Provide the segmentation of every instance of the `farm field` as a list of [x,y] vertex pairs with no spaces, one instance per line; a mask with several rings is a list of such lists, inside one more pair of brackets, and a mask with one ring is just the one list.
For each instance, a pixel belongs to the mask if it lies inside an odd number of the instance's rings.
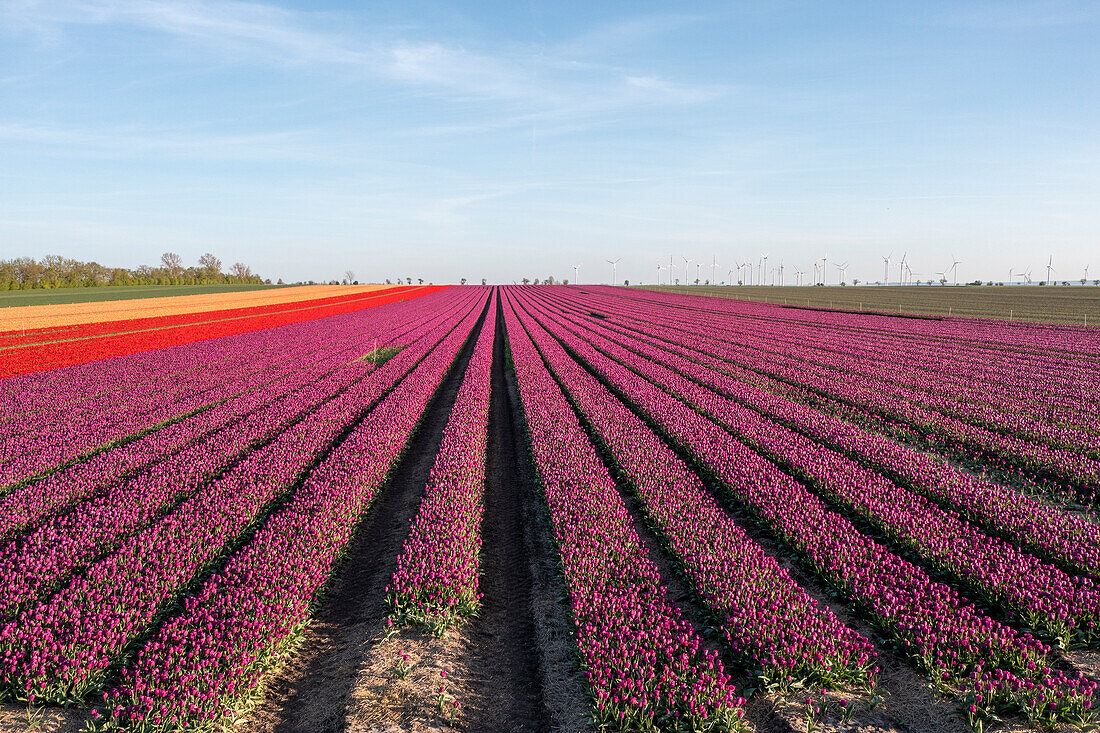
[[215,284],[211,285],[186,285],[170,286],[152,285],[38,289],[10,291],[0,291],[0,308],[19,307],[25,306],[70,304],[121,300],[202,295],[212,295],[256,291],[271,291],[302,286],[247,284]]
[[1100,325],[1100,289],[1091,282],[1087,285],[1053,286],[844,286],[800,287],[784,286],[644,286],[647,290],[748,300],[801,308],[929,315],[935,317],[960,317],[1074,325]]
[[109,298],[96,297],[85,301],[64,299],[53,302],[20,302],[27,293],[51,295],[62,291],[24,291],[0,293],[0,331],[33,330],[63,326],[128,320],[300,302],[382,290],[388,287],[380,285],[346,286],[317,285],[313,286],[192,286],[169,287],[151,286],[129,288],[117,287],[74,289],[69,299],[88,291],[126,291]]
[[[1070,730],[1091,723],[1100,673],[1100,527],[1095,512],[1100,478],[1100,330],[1074,326],[959,318],[923,319],[789,307],[747,300],[596,286],[389,288],[318,299],[157,316],[164,322],[108,321],[8,337],[22,369],[0,379],[0,730],[485,731],[867,731]],[[49,360],[74,343],[99,345],[93,359],[65,364]],[[151,333],[194,335],[160,344]]]
[[[440,287],[403,286],[393,287],[368,286],[361,290],[348,288],[306,292],[302,300],[288,301],[279,297],[258,297],[254,294],[223,296],[222,300],[210,300],[209,296],[144,301],[144,307],[132,310],[125,301],[97,306],[121,306],[105,311],[112,316],[137,314],[132,318],[115,318],[94,322],[63,323],[65,317],[54,314],[44,318],[54,325],[0,332],[0,377],[83,363],[106,357],[140,352],[324,317],[420,296],[437,291]],[[48,310],[55,311],[64,306],[49,306]]]

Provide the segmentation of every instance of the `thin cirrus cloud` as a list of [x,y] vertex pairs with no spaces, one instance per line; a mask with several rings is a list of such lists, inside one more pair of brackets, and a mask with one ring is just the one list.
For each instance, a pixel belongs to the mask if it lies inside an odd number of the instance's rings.
[[[690,104],[707,101],[723,93],[719,85],[687,85],[653,75],[632,74],[629,70],[571,61],[588,54],[595,38],[590,37],[547,53],[545,49],[523,48],[497,54],[474,51],[457,44],[401,38],[383,28],[361,38],[323,27],[334,20],[324,13],[310,13],[241,2],[219,3],[143,0],[63,2],[24,2],[8,8],[8,20],[18,26],[49,31],[51,36],[66,26],[125,26],[168,35],[196,45],[227,60],[361,75],[364,81],[379,80],[415,88],[424,93],[449,94],[462,99],[523,103],[543,111],[575,109],[581,115],[596,107],[611,108],[643,104]],[[687,20],[638,21],[639,28],[630,30],[633,24],[605,29],[603,37],[636,38],[674,29]]]

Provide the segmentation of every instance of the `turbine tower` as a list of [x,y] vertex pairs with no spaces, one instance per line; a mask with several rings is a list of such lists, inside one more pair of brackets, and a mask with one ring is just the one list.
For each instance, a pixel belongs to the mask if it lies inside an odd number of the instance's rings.
[[1046,266],[1047,274],[1047,278],[1046,282],[1049,284],[1053,284],[1051,282],[1050,276],[1052,272],[1056,272],[1052,266],[1052,256],[1051,254],[1048,260],[1048,265]]
[[617,262],[621,260],[621,257],[614,260],[607,260],[605,261],[612,265],[612,277],[611,284],[615,285],[617,281]]
[[657,285],[660,286],[661,282],[661,277],[660,273],[663,268],[659,259],[657,262]]
[[905,285],[905,280],[904,273],[906,265],[906,260],[907,252],[905,252],[899,263],[899,285]]
[[957,265],[961,263],[952,253],[952,261],[951,270],[953,277],[954,284],[956,287],[958,283],[957,278]]
[[889,273],[890,259],[892,254],[883,257],[884,263],[884,276],[883,285],[888,285]]
[[716,261],[716,256],[712,254],[712,276],[711,281],[712,285],[716,284],[715,273],[715,269],[718,263]]
[[827,286],[827,252],[822,259],[822,284]]
[[575,270],[574,284],[579,284],[579,269],[582,264],[575,264],[570,266]]
[[690,275],[689,270],[690,263],[694,261],[690,258],[684,257],[683,258],[685,265],[685,284],[686,286],[689,282]]
[[845,273],[849,264],[846,260],[846,262],[842,264],[835,264],[834,266],[839,270],[840,274],[840,279],[842,283],[845,281]]

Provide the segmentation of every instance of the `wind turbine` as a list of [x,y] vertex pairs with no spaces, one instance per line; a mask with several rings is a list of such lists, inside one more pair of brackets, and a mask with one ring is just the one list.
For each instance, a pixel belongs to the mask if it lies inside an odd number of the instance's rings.
[[1050,276],[1052,272],[1056,272],[1052,266],[1052,256],[1051,254],[1048,260],[1048,265],[1046,266],[1047,274],[1047,283],[1051,284]]
[[816,286],[818,278],[819,265],[816,258],[813,263],[814,270],[813,277],[813,285]]
[[621,257],[614,260],[607,260],[605,261],[612,265],[612,279],[611,284],[615,285],[617,281],[617,262],[621,260]]
[[659,259],[657,262],[657,285],[660,286],[661,282],[661,277],[660,273],[663,268]]
[[762,253],[761,258],[762,264],[761,271],[763,279],[762,282],[763,285],[767,285],[767,260],[770,255]]
[[[938,271],[933,274],[938,274],[941,276],[939,281],[941,285],[946,284],[946,271]],[[951,268],[947,268],[948,270]]]
[[782,259],[780,265],[778,269],[779,279],[779,285],[782,287],[784,284],[784,263]]
[[717,265],[716,256],[712,254],[712,272],[711,283],[716,285],[715,274],[715,269]]
[[906,267],[906,260],[907,252],[905,252],[899,263],[899,285],[905,285],[904,271]]
[[907,276],[907,281],[910,285],[913,282],[912,275],[913,274],[911,268],[907,262],[905,265]]
[[835,264],[834,266],[840,271],[840,277],[842,284],[845,280],[845,273],[849,264],[846,260],[846,262],[842,264]]
[[952,253],[952,264],[950,269],[953,274],[953,284],[957,287],[957,265],[961,263],[961,261],[957,260]]
[[579,284],[579,269],[582,264],[575,264],[570,266],[575,270],[574,284]]
[[804,272],[797,268],[795,268],[796,278],[796,285],[800,286],[803,285],[804,280],[803,279]]
[[696,283],[699,279],[699,274],[700,264],[702,264],[698,261],[695,262],[696,266]]
[[1029,268],[1023,275],[1028,285],[1032,285],[1031,269]]
[[827,286],[827,252],[822,259],[822,284]]
[[892,257],[892,253],[884,257],[883,256],[884,264],[884,276],[883,285],[888,285],[889,273],[890,258]]
[[727,274],[727,283],[731,285],[732,285],[732,276],[734,269],[734,265],[730,264],[729,270]]
[[682,257],[685,263],[685,285],[688,284],[690,275],[689,272],[689,264],[695,260],[686,257]]

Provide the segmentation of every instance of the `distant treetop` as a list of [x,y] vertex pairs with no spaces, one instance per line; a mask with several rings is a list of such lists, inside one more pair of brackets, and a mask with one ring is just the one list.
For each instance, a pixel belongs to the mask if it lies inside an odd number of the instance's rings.
[[184,268],[181,256],[173,252],[164,252],[160,258],[160,267],[140,266],[134,269],[107,267],[95,262],[84,262],[55,255],[48,255],[41,260],[25,257],[0,261],[0,290],[13,290],[111,286],[156,285],[251,284],[264,284],[263,277],[253,273],[248,265],[237,262],[232,267],[230,273],[221,272],[222,261],[210,252],[200,257],[197,266]]

